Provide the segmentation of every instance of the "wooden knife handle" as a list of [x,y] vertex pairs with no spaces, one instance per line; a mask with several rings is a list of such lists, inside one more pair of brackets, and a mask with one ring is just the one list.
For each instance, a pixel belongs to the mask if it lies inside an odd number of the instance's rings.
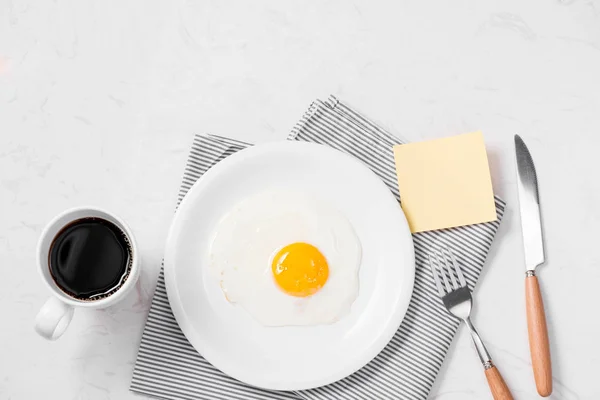
[[551,361],[549,343],[545,313],[539,285],[537,277],[533,275],[526,277],[526,301],[528,332],[531,357],[535,381],[539,395],[545,397],[549,396],[552,392],[552,376]]
[[485,370],[485,374],[494,400],[513,400],[513,397],[509,389],[498,370],[495,366],[493,366]]

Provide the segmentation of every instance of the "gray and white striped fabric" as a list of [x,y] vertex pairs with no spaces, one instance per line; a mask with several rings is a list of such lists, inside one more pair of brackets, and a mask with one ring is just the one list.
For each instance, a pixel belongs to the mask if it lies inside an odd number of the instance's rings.
[[[225,375],[210,364],[192,347],[179,328],[170,308],[161,271],[152,304],[142,338],[130,389],[135,392],[167,399],[264,400],[299,400],[426,399],[459,325],[457,321],[449,317],[442,307],[425,262],[427,253],[436,246],[444,245],[450,248],[464,267],[465,275],[471,288],[475,285],[505,210],[505,203],[496,197],[498,221],[413,235],[416,258],[416,273],[414,291],[407,313],[399,329],[387,347],[371,362],[353,375],[328,386],[295,393],[268,391],[251,387]],[[352,155],[362,161],[384,181],[395,196],[399,198],[392,146],[403,142],[359,114],[333,96],[326,101],[315,101],[294,128],[288,139],[325,144]],[[214,164],[250,144],[210,135],[197,135],[192,146],[179,195],[179,202],[195,181]]]

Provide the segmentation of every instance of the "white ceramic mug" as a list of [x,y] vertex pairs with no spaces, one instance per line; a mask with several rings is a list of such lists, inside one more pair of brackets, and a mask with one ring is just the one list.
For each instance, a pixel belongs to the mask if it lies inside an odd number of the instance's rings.
[[[42,306],[36,318],[35,329],[43,337],[52,340],[59,338],[67,328],[73,316],[74,308],[78,307],[92,309],[106,308],[116,303],[125,297],[128,292],[134,287],[139,275],[141,263],[136,244],[132,233],[128,226],[119,218],[113,214],[94,207],[80,207],[65,211],[53,219],[42,232],[37,249],[37,258],[38,270],[43,280],[52,293],[52,297]],[[50,247],[58,233],[67,225],[82,218],[99,218],[109,221],[121,229],[128,239],[131,247],[131,268],[125,282],[119,287],[117,291],[107,297],[96,300],[79,300],[65,293],[55,282],[50,273],[49,262]]]

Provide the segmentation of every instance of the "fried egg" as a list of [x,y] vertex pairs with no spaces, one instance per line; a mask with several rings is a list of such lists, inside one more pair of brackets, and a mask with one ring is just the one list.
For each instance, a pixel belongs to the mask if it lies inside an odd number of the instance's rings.
[[339,211],[323,200],[302,193],[281,190],[260,193],[241,202],[222,218],[216,228],[210,248],[208,265],[212,274],[220,286],[227,301],[241,307],[260,323],[266,326],[294,326],[328,324],[337,321],[349,312],[358,294],[359,286],[358,275],[361,259],[361,245],[352,225]]

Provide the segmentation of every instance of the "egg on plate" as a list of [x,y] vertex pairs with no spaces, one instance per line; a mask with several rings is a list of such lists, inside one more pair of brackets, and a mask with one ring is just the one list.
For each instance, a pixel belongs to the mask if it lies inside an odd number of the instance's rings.
[[294,326],[328,324],[337,321],[349,312],[352,304],[357,297],[359,288],[358,275],[361,259],[361,245],[350,222],[338,211],[323,200],[297,192],[280,190],[260,193],[239,203],[218,223],[210,247],[208,264],[212,274],[217,280],[228,302],[241,306],[260,323],[266,326]]

